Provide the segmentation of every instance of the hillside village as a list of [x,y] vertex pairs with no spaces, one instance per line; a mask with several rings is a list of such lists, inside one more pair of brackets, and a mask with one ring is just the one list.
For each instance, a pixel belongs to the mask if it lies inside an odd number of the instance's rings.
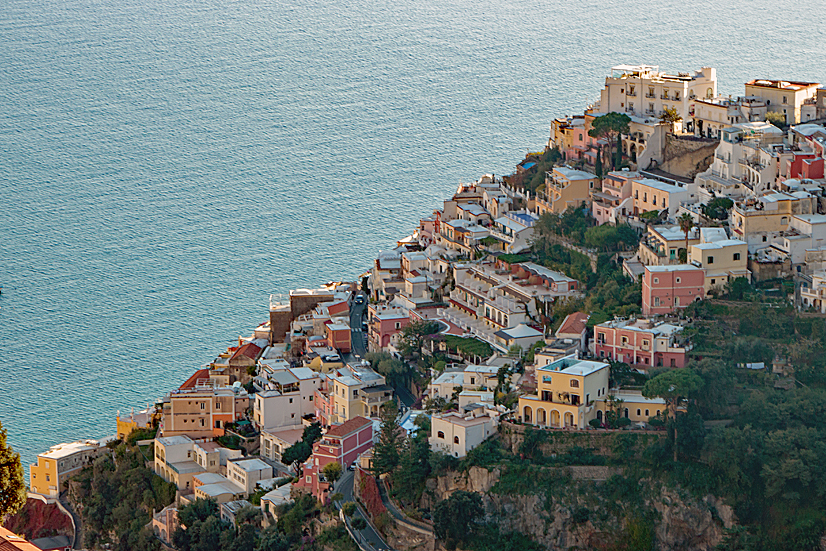
[[[289,506],[310,495],[320,507],[357,502],[358,513],[341,514],[348,535],[363,550],[419,548],[390,537],[377,518],[385,511],[407,515],[403,486],[384,465],[390,438],[400,450],[414,450],[414,441],[457,464],[512,431],[672,436],[677,460],[677,436],[662,429],[673,417],[690,409],[688,398],[655,391],[646,382],[715,355],[698,311],[721,297],[740,297],[763,284],[791,290],[777,301],[805,314],[826,313],[826,89],[815,83],[752,79],[739,96],[719,95],[713,67],[667,75],[654,66],[613,66],[598,101],[579,115],[553,120],[546,150],[527,155],[510,176],[487,175],[463,185],[392,247],[378,253],[372,265],[357,282],[335,282],[270,298],[269,318],[145,410],[117,415],[113,439],[61,443],[42,453],[30,470],[30,493],[71,506],[72,480],[120,442],[130,440],[146,453],[146,465],[175,491],[173,501],[153,511],[148,527],[164,547],[175,547],[182,524],[177,512],[202,500],[212,500],[220,518],[234,524],[240,511],[252,505],[261,511],[261,526],[277,525]],[[433,507],[428,516],[393,521],[437,541],[450,539],[442,534]],[[782,354],[764,353],[744,358],[750,370],[786,376]],[[369,500],[374,486],[378,505]]]

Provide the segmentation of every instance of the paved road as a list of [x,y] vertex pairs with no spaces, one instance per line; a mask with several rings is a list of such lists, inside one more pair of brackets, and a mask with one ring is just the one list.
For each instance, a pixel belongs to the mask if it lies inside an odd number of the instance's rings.
[[[360,532],[362,537],[366,539],[376,550],[391,550],[391,548],[373,528],[359,506],[353,516],[353,518],[364,518],[367,523],[365,529]],[[353,495],[354,477],[354,472],[347,470],[342,476],[335,486],[335,491],[344,494],[344,502],[352,501],[356,501]]]
[[[351,305],[350,312],[351,342],[352,353],[357,356],[363,358],[367,351],[366,344],[366,335],[362,328],[363,320],[367,305],[365,298],[365,302],[361,304],[356,304],[355,300]],[[358,296],[364,296],[360,294]]]

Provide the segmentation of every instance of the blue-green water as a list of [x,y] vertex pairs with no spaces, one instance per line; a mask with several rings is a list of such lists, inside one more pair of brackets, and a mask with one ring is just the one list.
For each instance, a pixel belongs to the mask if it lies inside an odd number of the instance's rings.
[[780,12],[767,0],[744,2],[612,1],[556,2],[481,0],[339,2],[98,0],[4,0],[0,5],[0,286],[0,360],[5,368],[0,395],[0,418],[25,463],[55,442],[114,433],[114,412],[148,404],[266,317],[268,294],[361,274],[377,251],[405,234],[458,184],[488,172],[509,173],[527,149],[542,148],[552,117],[577,112],[596,95],[610,66],[622,63],[656,64],[674,71],[716,66],[722,93],[742,94],[742,82],[755,77],[826,81],[823,0],[803,0]]

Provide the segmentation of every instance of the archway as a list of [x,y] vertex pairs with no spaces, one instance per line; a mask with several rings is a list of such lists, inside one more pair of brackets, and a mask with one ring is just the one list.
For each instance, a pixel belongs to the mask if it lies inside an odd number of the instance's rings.
[[636,162],[637,156],[637,149],[636,144],[632,143],[629,148],[629,156],[632,162]]
[[539,408],[536,413],[537,413],[536,418],[536,424],[540,426],[547,426],[547,416],[546,412],[543,408]]
[[556,410],[552,410],[551,413],[551,426],[554,427],[560,427],[560,413]]
[[598,410],[596,414],[597,421],[598,420],[601,424],[603,421],[603,414],[601,410]]
[[568,412],[566,412],[564,417],[565,423],[565,427],[570,427],[574,426],[574,419],[572,413]]
[[532,421],[532,411],[530,407],[529,406],[525,406],[523,410],[523,422],[526,423],[531,423]]

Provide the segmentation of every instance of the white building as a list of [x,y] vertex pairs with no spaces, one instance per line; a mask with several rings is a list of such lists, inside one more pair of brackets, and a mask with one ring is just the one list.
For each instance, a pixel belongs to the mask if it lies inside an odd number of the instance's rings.
[[483,413],[483,408],[465,415],[454,412],[431,416],[431,434],[429,440],[432,451],[445,453],[454,457],[465,457],[469,451],[481,444],[487,438],[496,432],[494,419],[488,415]]
[[673,108],[678,112],[684,121],[689,119],[689,101],[696,97],[705,97],[712,98],[717,96],[716,69],[708,67],[704,67],[692,73],[682,72],[672,75],[662,72],[657,66],[633,65],[620,65],[611,68],[611,76],[605,78],[605,87],[601,93],[599,102],[593,107],[592,111],[602,113],[617,112],[640,117],[652,116],[659,117],[666,108]]

